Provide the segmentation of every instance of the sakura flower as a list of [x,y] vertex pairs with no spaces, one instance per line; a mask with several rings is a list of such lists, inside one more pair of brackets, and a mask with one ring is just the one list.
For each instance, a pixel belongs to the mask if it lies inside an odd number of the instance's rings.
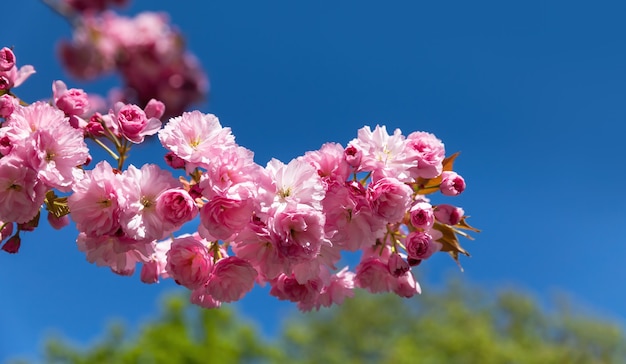
[[425,232],[421,231],[414,231],[407,235],[405,241],[405,245],[408,256],[409,259],[416,260],[422,260],[428,258],[441,249],[442,244],[435,241],[431,235]]
[[169,123],[159,132],[159,138],[164,147],[173,152],[182,159],[188,162],[187,171],[189,172],[198,166],[206,168],[214,156],[218,155],[224,150],[231,148],[235,146],[234,138],[231,133],[230,128],[222,128],[218,118],[211,114],[203,114],[197,110],[192,112],[186,112],[181,116],[170,119]]
[[333,304],[342,304],[347,297],[354,297],[354,282],[355,274],[349,271],[347,266],[343,268],[343,269],[333,275],[330,279],[330,283],[323,288],[317,302],[319,306],[329,307]]
[[411,203],[411,199],[412,191],[410,187],[396,179],[392,178],[383,178],[373,183],[368,186],[367,195],[373,211],[387,222],[392,223],[398,222],[402,220]]
[[171,188],[159,194],[156,200],[156,211],[163,225],[162,230],[168,233],[176,230],[181,227],[184,223],[192,220],[198,214],[198,209],[194,201],[188,192],[181,188]]
[[66,85],[63,81],[55,81],[53,84],[53,98],[56,106],[67,115],[72,115],[81,116],[89,111],[89,98],[86,92],[81,89],[68,89]]
[[389,271],[388,264],[380,259],[379,257],[370,257],[372,258],[367,258],[361,261],[356,268],[356,273],[354,281],[356,286],[367,290],[371,293],[375,293],[388,292],[392,290],[394,282],[394,278]]
[[13,52],[10,48],[4,47],[0,50],[0,71],[7,71],[14,67],[15,65],[15,56]]
[[115,172],[108,162],[102,161],[97,164],[93,170],[85,172],[85,176],[73,186],[73,194],[68,197],[68,205],[72,213],[71,217],[75,221],[78,230],[90,236],[114,235],[121,228],[119,220],[122,210],[126,203],[123,186],[123,177]]
[[331,245],[324,235],[324,214],[308,205],[299,205],[291,204],[285,208],[277,211],[268,221],[268,226],[270,230],[276,237],[276,247],[279,253],[285,257],[292,263],[298,263],[316,258],[320,252],[322,245]]
[[146,261],[150,250],[148,245],[141,243],[137,243],[125,236],[120,236],[106,235],[95,237],[80,233],[77,239],[77,245],[79,250],[85,253],[88,261],[99,266],[107,266],[115,273],[121,275],[128,276],[133,274],[137,263]]
[[325,179],[330,179],[343,182],[347,180],[351,171],[350,165],[346,161],[344,155],[344,148],[340,145],[336,143],[327,143],[322,146],[320,150],[316,151],[307,152],[302,159],[315,167],[319,176]]
[[133,239],[138,240],[146,240],[150,241],[164,238],[170,232],[168,228],[172,228],[172,224],[163,224],[163,216],[157,208],[157,200],[161,193],[173,188],[177,185],[177,181],[168,171],[162,170],[159,166],[152,164],[146,164],[139,169],[132,165],[124,172],[124,188],[126,200],[126,205],[120,216],[120,220],[122,228],[126,234]]
[[407,136],[405,151],[405,162],[410,164],[409,172],[412,178],[434,178],[440,175],[443,169],[443,161],[445,157],[445,151],[444,144],[432,134],[424,132],[413,132]]
[[266,170],[275,183],[275,189],[276,193],[271,208],[275,209],[282,205],[290,203],[308,205],[315,209],[321,210],[321,203],[325,194],[323,185],[320,177],[316,172],[315,168],[303,160],[295,159],[286,165],[277,159],[273,159],[266,165]]
[[253,288],[255,279],[258,273],[248,262],[235,256],[220,259],[214,266],[206,287],[207,290],[213,298],[223,302],[232,302],[240,299]]
[[19,101],[14,97],[8,94],[5,94],[0,96],[0,117],[4,118],[8,118],[19,105]]
[[205,287],[200,287],[192,290],[190,297],[190,302],[201,307],[209,309],[218,308],[221,306],[221,302],[213,298],[207,291]]
[[115,106],[115,115],[113,116],[113,120],[121,133],[125,138],[134,143],[139,143],[143,142],[145,137],[157,133],[161,127],[162,124],[160,120],[154,117],[148,118],[145,112],[139,107],[135,105],[125,105],[118,102]]
[[44,201],[46,188],[37,178],[37,172],[26,166],[24,160],[15,155],[11,155],[0,158],[0,220],[21,223],[25,223],[31,220],[39,211]]
[[409,176],[407,170],[409,166],[404,159],[405,139],[400,130],[396,129],[393,135],[389,135],[385,126],[376,126],[373,132],[369,126],[361,128],[358,132],[358,138],[350,142],[350,146],[354,147],[357,150],[350,153],[361,153],[361,161],[359,171],[371,171],[375,177],[379,178],[386,177],[393,177],[403,182],[409,181]]
[[204,286],[208,281],[213,265],[212,259],[206,246],[194,236],[183,236],[177,238],[173,241],[170,249],[167,254],[167,264],[166,269],[169,275],[179,284],[193,290]]

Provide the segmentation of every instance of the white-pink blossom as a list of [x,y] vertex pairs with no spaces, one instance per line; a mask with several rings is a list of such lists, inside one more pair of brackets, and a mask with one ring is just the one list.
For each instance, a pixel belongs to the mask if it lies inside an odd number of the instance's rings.
[[172,228],[162,222],[163,219],[157,208],[157,200],[161,193],[177,186],[177,182],[170,172],[163,170],[158,166],[153,164],[146,164],[139,169],[132,165],[123,173],[123,188],[126,199],[126,203],[120,217],[120,223],[122,228],[126,234],[133,239],[140,240],[156,240],[163,239],[167,234],[172,232],[165,228]]
[[181,116],[172,118],[158,134],[161,142],[165,148],[173,152],[182,159],[188,162],[187,169],[190,171],[197,167],[207,167],[211,160],[213,158],[224,150],[231,148],[235,146],[234,138],[229,128],[223,128],[215,115],[211,114],[204,114],[198,111],[186,112]]

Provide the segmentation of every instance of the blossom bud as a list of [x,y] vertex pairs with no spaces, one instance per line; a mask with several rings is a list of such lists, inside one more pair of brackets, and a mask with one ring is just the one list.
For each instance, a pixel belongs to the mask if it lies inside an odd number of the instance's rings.
[[427,202],[417,202],[409,209],[411,225],[416,228],[429,229],[433,226],[434,222],[434,214],[433,209],[431,204]]
[[9,238],[6,243],[2,246],[2,250],[3,250],[8,253],[13,254],[17,253],[18,252],[21,245],[21,239],[18,233],[10,238]]
[[464,191],[466,186],[464,179],[459,175],[455,172],[451,171],[444,171],[441,176],[442,176],[442,181],[440,186],[440,190],[443,195],[450,196],[454,196],[458,195]]
[[3,94],[5,95],[0,96],[0,117],[7,118],[11,115],[19,103],[18,103],[17,99],[7,94]]
[[464,215],[464,210],[461,208],[446,204],[440,204],[435,207],[434,213],[436,220],[444,224],[447,224],[452,226],[458,224],[461,220]]
[[142,282],[148,284],[157,283],[159,278],[158,263],[155,261],[150,261],[143,264],[140,274],[140,278]]
[[69,217],[70,216],[66,215],[59,217],[57,217],[53,214],[48,212],[47,217],[48,221],[51,227],[52,227],[57,230],[59,230],[68,225],[70,221],[69,222]]
[[362,152],[355,147],[351,145],[345,149],[344,153],[344,157],[346,161],[350,166],[354,168],[358,168],[360,166],[362,158]]
[[170,152],[166,153],[165,158],[165,160],[168,165],[169,166],[174,169],[185,169],[185,160],[184,160],[175,154],[176,153],[170,151]]
[[425,232],[420,231],[416,231],[410,233],[406,238],[405,245],[407,253],[410,258],[414,260],[421,260],[429,258],[433,254],[441,248],[441,244],[434,242],[431,235]]
[[165,106],[162,102],[155,99],[151,99],[147,104],[144,109],[147,118],[155,118],[160,119],[163,115],[165,111]]
[[11,49],[6,47],[5,47],[1,49],[0,50],[0,71],[7,71],[14,67],[15,65],[15,56]]

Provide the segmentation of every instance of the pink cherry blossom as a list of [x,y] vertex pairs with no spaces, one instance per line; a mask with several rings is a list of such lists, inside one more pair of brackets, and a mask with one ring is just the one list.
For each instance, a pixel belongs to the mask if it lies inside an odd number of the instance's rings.
[[159,194],[156,200],[156,211],[163,226],[163,231],[168,233],[176,230],[182,226],[185,223],[192,220],[198,214],[198,209],[194,201],[187,191],[181,188],[171,188]]
[[406,137],[405,157],[404,161],[412,165],[409,170],[411,177],[415,178],[419,177],[424,178],[434,178],[440,175],[443,169],[443,161],[445,157],[445,151],[444,144],[432,134],[424,132],[413,132]]
[[328,307],[334,304],[342,304],[347,297],[354,297],[354,282],[355,274],[349,271],[347,266],[332,276],[328,285],[323,288],[317,302],[319,306]]
[[321,210],[321,201],[323,200],[325,192],[321,179],[314,167],[303,160],[295,159],[286,165],[279,160],[273,159],[266,166],[269,176],[273,179],[275,186],[275,193],[271,208],[275,209],[290,203],[308,205],[315,209]]
[[177,283],[186,287],[192,290],[204,286],[208,281],[213,265],[213,259],[210,255],[207,246],[204,245],[202,241],[193,236],[182,236],[177,238],[172,242],[171,247],[167,254],[167,264],[166,269],[168,273]]
[[362,260],[356,268],[356,273],[354,281],[356,286],[367,290],[371,293],[391,292],[393,286],[394,278],[389,271],[388,264],[380,259],[379,257],[372,257]]
[[231,148],[235,146],[234,138],[231,133],[229,128],[222,128],[218,118],[211,114],[203,114],[197,110],[192,112],[186,112],[181,116],[172,118],[158,134],[161,142],[165,148],[173,152],[179,157],[189,163],[186,170],[191,171],[198,166],[206,168],[212,159],[222,151]]
[[397,278],[393,283],[393,289],[394,293],[401,297],[408,298],[412,297],[416,294],[421,294],[421,288],[419,284],[415,279],[411,271],[407,271],[407,272]]
[[324,235],[324,216],[320,211],[313,208],[308,205],[301,205],[291,204],[277,211],[268,221],[268,226],[270,230],[276,237],[276,247],[279,253],[285,257],[292,263],[298,263],[316,258],[320,252],[322,245],[331,245]]
[[223,302],[232,302],[240,299],[253,288],[255,279],[259,273],[246,261],[238,257],[234,256],[220,259],[214,266],[206,287],[207,291],[213,298]]
[[102,160],[90,171],[86,171],[84,177],[73,186],[73,194],[69,196],[68,201],[72,219],[76,222],[76,226],[78,230],[90,236],[114,235],[121,227],[119,219],[126,202],[123,186],[123,177],[115,172],[108,162]]
[[145,137],[157,133],[160,129],[162,124],[160,120],[154,117],[148,118],[142,109],[135,105],[125,105],[118,103],[115,108],[115,113],[113,119],[123,136],[130,141],[134,143],[139,143],[143,142]]
[[86,92],[81,89],[77,89],[73,88],[68,90],[66,84],[62,81],[55,81],[53,84],[53,98],[56,106],[67,115],[74,115],[79,116],[84,114],[89,111],[89,98]]
[[157,205],[157,200],[160,194],[172,188],[176,187],[177,182],[170,172],[163,170],[158,166],[153,164],[146,164],[139,169],[132,165],[123,173],[123,188],[125,192],[126,204],[120,216],[121,227],[128,236],[136,240],[147,240],[149,241],[163,239],[170,231],[165,228],[170,228],[173,226],[163,224],[163,215],[160,214]]
[[392,177],[404,182],[409,182],[409,177],[407,170],[410,165],[404,160],[403,155],[405,148],[405,139],[400,130],[396,129],[393,135],[388,134],[385,126],[379,126],[377,125],[373,132],[368,125],[358,130],[358,138],[350,142],[349,147],[351,146],[361,153],[361,163],[358,171],[372,172],[376,178]]
[[412,191],[410,187],[396,179],[392,178],[383,178],[369,185],[367,192],[367,196],[373,211],[387,222],[392,223],[399,222],[404,216],[411,203],[411,199]]
[[251,198],[235,199],[217,196],[208,201],[200,210],[200,220],[203,225],[214,238],[227,241],[230,240],[245,228],[252,218],[255,207]]
[[35,217],[44,201],[46,188],[37,178],[37,172],[29,167],[25,166],[27,164],[22,159],[15,155],[11,155],[0,158],[0,220],[21,223],[25,223]]
[[329,179],[343,182],[349,177],[351,170],[350,166],[344,156],[344,149],[340,144],[334,143],[328,143],[323,145],[320,150],[316,151],[307,152],[302,159],[314,166],[317,171],[318,175],[324,179]]
[[80,233],[77,239],[77,245],[79,250],[85,253],[88,261],[94,263],[98,266],[107,266],[115,273],[121,275],[128,276],[133,274],[138,263],[146,261],[151,249],[148,245],[141,243],[137,243],[125,236],[104,235],[102,236],[89,236],[84,233]]

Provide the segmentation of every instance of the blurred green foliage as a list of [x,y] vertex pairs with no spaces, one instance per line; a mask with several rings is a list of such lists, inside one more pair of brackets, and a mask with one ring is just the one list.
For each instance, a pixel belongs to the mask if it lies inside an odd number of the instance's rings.
[[543,310],[527,295],[511,291],[504,292],[494,297],[475,288],[453,283],[440,293],[425,294],[410,300],[404,300],[392,295],[376,295],[362,294],[333,309],[298,315],[289,320],[279,337],[272,341],[263,338],[252,326],[241,321],[232,309],[204,310],[189,305],[184,298],[176,296],[167,300],[160,317],[144,326],[136,336],[127,335],[122,326],[112,326],[99,344],[83,349],[77,348],[58,338],[49,339],[45,351],[46,363],[255,363],[477,363],[626,363],[626,341],[622,327],[592,317],[577,315],[565,304],[550,312]]

